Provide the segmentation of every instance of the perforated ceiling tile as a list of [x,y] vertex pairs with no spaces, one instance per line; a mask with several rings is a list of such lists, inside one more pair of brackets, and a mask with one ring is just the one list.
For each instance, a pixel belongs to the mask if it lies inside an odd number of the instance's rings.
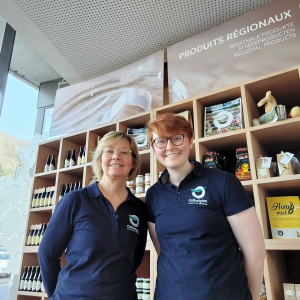
[[134,62],[174,44],[243,14],[256,8],[277,1],[271,0],[238,1],[228,0],[196,1],[186,0],[105,0],[100,1],[84,0],[14,0],[79,74],[86,80],[105,74]]

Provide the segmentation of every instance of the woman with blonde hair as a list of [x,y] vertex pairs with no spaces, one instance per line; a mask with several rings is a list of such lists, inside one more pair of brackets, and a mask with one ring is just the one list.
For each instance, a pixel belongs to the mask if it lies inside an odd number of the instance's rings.
[[[64,196],[57,205],[39,248],[38,254],[44,285],[49,299],[83,299],[136,300],[136,271],[142,261],[146,243],[147,231],[146,210],[144,202],[134,196],[126,186],[126,180],[134,180],[139,172],[141,163],[137,147],[134,140],[128,135],[122,132],[110,132],[103,136],[93,154],[93,172],[100,181],[82,189],[73,191]],[[61,269],[60,264],[60,257],[66,248],[66,266]]]

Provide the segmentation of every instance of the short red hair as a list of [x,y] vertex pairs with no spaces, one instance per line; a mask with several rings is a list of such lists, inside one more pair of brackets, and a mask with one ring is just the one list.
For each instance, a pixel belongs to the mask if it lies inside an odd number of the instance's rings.
[[173,136],[177,134],[186,134],[189,139],[191,140],[193,136],[193,129],[191,125],[184,117],[177,115],[173,113],[165,113],[161,115],[158,115],[155,119],[151,120],[147,123],[148,131],[148,137],[151,142],[152,142],[153,138],[153,132],[155,132],[158,136],[168,138]]

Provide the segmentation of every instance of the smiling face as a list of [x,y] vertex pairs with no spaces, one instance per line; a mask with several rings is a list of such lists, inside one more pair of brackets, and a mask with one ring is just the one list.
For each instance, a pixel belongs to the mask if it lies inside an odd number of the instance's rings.
[[113,143],[108,146],[110,150],[114,150],[114,155],[104,154],[112,151],[106,151],[107,148],[104,149],[102,154],[100,158],[100,162],[103,173],[103,180],[105,177],[110,178],[121,178],[126,180],[132,168],[134,168],[133,159],[131,152],[128,156],[120,156],[121,149],[126,149],[130,150],[130,143],[125,139],[121,139]]
[[[157,148],[155,144],[153,142],[152,147],[153,151],[154,150],[157,160],[167,168],[167,169],[172,170],[179,170],[183,168],[187,165],[189,164],[189,163],[188,159],[190,150],[193,144],[193,140],[191,138],[191,140],[186,136],[185,135],[184,140],[182,145],[178,146],[173,145],[169,138],[167,145],[165,148],[161,149]],[[165,138],[165,136],[159,136],[157,133],[153,132],[153,140],[157,139],[158,137]],[[172,136],[168,136],[167,138],[171,137]]]

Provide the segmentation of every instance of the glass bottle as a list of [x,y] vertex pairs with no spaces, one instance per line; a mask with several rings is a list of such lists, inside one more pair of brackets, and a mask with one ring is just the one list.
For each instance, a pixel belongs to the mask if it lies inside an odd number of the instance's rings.
[[43,237],[47,227],[47,224],[45,223],[43,223],[41,233],[39,237],[39,243],[41,243]]
[[70,186],[70,192],[74,190],[75,190],[75,183],[71,183]]
[[24,289],[22,290],[27,291],[28,289],[28,281],[32,270],[32,266],[29,266],[28,269],[26,276],[24,280]]
[[39,203],[39,207],[43,207],[44,205],[45,200],[46,192],[42,192],[42,194],[40,198],[39,197],[40,202]]
[[66,186],[63,184],[62,183],[60,190],[60,192],[58,200],[60,201],[63,196],[64,196],[65,192],[65,190]]
[[40,271],[37,279],[36,288],[36,292],[40,292],[42,291],[41,287],[42,289],[42,276]]
[[38,233],[39,229],[34,229],[31,242],[31,246],[35,246],[36,244],[36,240],[38,236]]
[[47,207],[48,206],[49,198],[49,197],[51,194],[51,192],[46,192],[44,201],[44,205],[42,206]]
[[48,172],[50,167],[50,155],[48,155],[44,168],[44,172]]
[[35,244],[37,247],[40,243],[40,239],[41,233],[43,229],[43,225],[41,224],[40,223],[40,228],[38,229],[37,234],[35,240]]
[[55,160],[55,155],[52,155],[52,156],[49,167],[49,171],[51,171],[55,170],[56,163]]
[[72,154],[71,155],[70,162],[69,166],[71,167],[76,165],[75,150],[76,149],[72,149]]
[[86,160],[86,146],[83,147],[82,160],[82,164],[85,164]]
[[27,239],[26,245],[29,246],[31,245],[33,233],[34,230],[30,229]]
[[37,265],[36,270],[33,278],[32,287],[32,292],[36,292],[37,281],[40,271],[40,267],[38,266]]
[[31,291],[32,289],[32,285],[34,276],[36,271],[36,267],[34,266],[33,266],[29,277],[28,280],[27,291]]
[[70,158],[71,160],[70,150],[68,150],[67,153],[65,160],[64,167],[66,168],[70,166]]
[[55,191],[51,191],[49,196],[48,199],[48,206],[53,206],[54,205],[53,200],[54,202],[54,195]]
[[24,290],[24,284],[28,269],[27,265],[26,267],[25,265],[24,269],[20,282],[19,290],[22,291]]
[[34,194],[32,200],[31,207],[34,208],[36,207],[37,197],[38,199],[38,194]]
[[65,187],[64,195],[65,195],[70,192],[70,187],[69,183],[67,184],[66,185],[66,189]]
[[77,163],[78,165],[82,164],[82,160],[83,150],[83,146],[80,146],[79,153],[78,154]]

